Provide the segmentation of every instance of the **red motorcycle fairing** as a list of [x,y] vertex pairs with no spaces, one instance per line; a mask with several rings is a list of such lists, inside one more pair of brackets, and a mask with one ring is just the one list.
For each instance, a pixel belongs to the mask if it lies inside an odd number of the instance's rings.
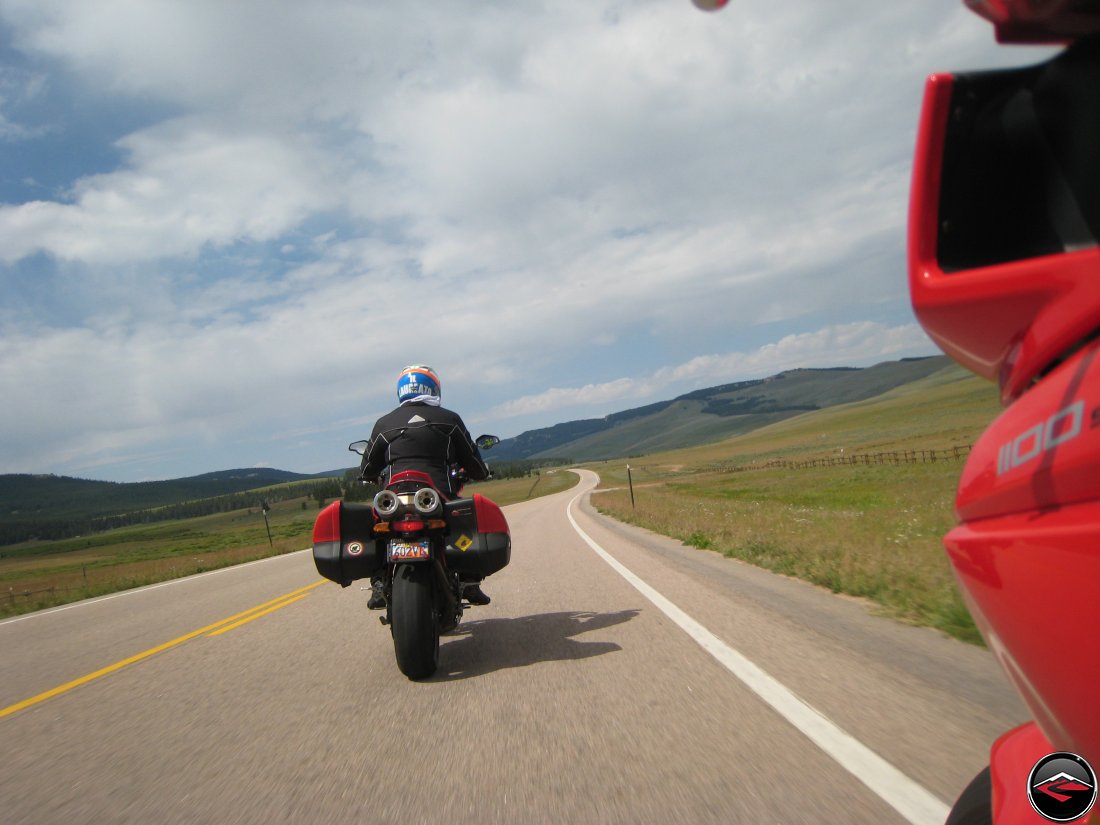
[[1100,715],[1096,708],[1096,687],[1100,682],[1100,600],[1095,597],[1100,575],[1100,474],[1095,470],[1100,459],[1100,342],[1095,342],[1074,355],[1000,415],[975,444],[961,478],[955,506],[961,523],[944,538],[948,553],[969,608],[988,645],[1023,698],[1053,750],[1075,751],[1093,764],[1100,764]]
[[928,335],[952,358],[975,373],[1000,383],[1003,403],[1017,399],[1048,367],[1100,328],[1100,251],[1095,240],[1100,186],[1094,148],[1100,137],[1095,90],[1100,74],[1100,49],[1090,43],[1068,50],[1049,62],[1028,68],[964,74],[934,74],[927,80],[914,162],[909,221],[909,283],[914,312]]
[[994,24],[998,41],[1004,43],[1055,43],[1073,40],[1100,30],[1100,4],[1094,0],[965,0],[967,6]]
[[[1028,798],[1027,780],[1034,766],[1044,757],[1058,750],[1046,738],[1034,723],[1026,723],[1004,734],[992,745],[990,762],[991,768],[993,822],[997,825],[1035,825],[1046,821],[1035,812]],[[1086,825],[1100,823],[1100,815],[1095,810],[1089,812],[1085,817],[1074,820],[1077,825]]]
[[[991,753],[992,819],[999,825],[1042,822],[1028,797],[1027,780],[1039,760],[1055,751],[1073,751],[1096,765],[1100,760],[1100,715],[1096,711],[1096,685],[1100,676],[1099,601],[1095,596],[1100,566],[1100,452],[1097,354],[1100,318],[1100,96],[1100,16],[1100,0],[964,0],[970,8],[994,23],[1000,41],[1073,44],[1045,63],[1019,69],[934,75],[927,80],[914,161],[908,235],[910,289],[914,312],[927,333],[954,360],[979,375],[997,381],[1006,410],[975,445],[963,473],[955,505],[960,523],[944,540],[963,595],[981,633],[1036,720],[999,738]],[[959,821],[978,821],[984,788],[981,774],[960,798]],[[1079,822],[1100,822],[1095,810]]]

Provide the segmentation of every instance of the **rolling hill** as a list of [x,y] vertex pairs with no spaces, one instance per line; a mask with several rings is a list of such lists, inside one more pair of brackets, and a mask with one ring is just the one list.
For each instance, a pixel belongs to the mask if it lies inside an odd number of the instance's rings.
[[252,468],[221,471],[173,480],[127,483],[99,481],[52,475],[8,474],[0,476],[0,546],[32,538],[61,538],[102,529],[123,516],[203,500],[223,498],[290,482],[317,480],[314,476],[267,468]]
[[722,385],[694,391],[665,402],[660,402],[594,419],[578,420],[528,432],[504,441],[492,450],[493,461],[561,458],[578,461],[620,458],[701,444],[748,432],[790,417],[836,405],[869,399],[952,366],[944,355],[880,363],[866,368],[795,369],[767,378]]

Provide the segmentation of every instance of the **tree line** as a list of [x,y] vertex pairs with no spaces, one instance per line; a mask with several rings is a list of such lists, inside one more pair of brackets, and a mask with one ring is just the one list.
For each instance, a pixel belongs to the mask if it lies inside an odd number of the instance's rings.
[[325,478],[289,483],[270,488],[222,495],[122,513],[93,516],[76,516],[11,519],[0,524],[0,546],[35,540],[59,540],[124,527],[172,520],[193,518],[238,510],[305,496],[316,498],[320,491],[329,496],[334,487],[338,491],[342,488],[336,479]]
[[[334,499],[342,498],[346,501],[372,501],[379,488],[376,484],[358,481],[358,470],[353,469],[345,472],[343,476],[292,482],[263,489],[221,495],[126,512],[103,515],[75,515],[10,518],[0,523],[0,547],[34,540],[46,541],[64,539],[130,526],[205,516],[253,507],[263,507],[272,503],[304,496],[316,502],[319,509]],[[497,479],[525,478],[538,475],[542,468],[573,463],[565,459],[524,460],[491,462],[493,477]]]

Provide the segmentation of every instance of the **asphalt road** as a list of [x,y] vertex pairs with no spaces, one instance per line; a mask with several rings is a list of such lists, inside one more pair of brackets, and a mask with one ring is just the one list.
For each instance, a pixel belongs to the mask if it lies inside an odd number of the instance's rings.
[[458,631],[443,639],[440,673],[421,684],[406,680],[395,665],[389,633],[366,608],[367,593],[319,581],[308,551],[0,622],[0,819],[5,823],[630,823],[935,823],[985,760],[992,739],[1027,716],[987,652],[873,615],[860,603],[595,516],[578,495],[596,482],[585,472],[580,488],[505,509],[513,532],[512,564],[485,583],[494,603],[470,610]]

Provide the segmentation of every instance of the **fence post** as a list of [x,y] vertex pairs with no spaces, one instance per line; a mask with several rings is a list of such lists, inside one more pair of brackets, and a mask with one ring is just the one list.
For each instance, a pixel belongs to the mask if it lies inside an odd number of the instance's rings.
[[632,510],[635,509],[635,500],[632,479],[631,468],[629,464],[626,467],[628,475],[628,482],[632,507]]
[[273,547],[273,543],[268,516],[270,506],[266,500],[262,500],[261,504],[270,547]]

